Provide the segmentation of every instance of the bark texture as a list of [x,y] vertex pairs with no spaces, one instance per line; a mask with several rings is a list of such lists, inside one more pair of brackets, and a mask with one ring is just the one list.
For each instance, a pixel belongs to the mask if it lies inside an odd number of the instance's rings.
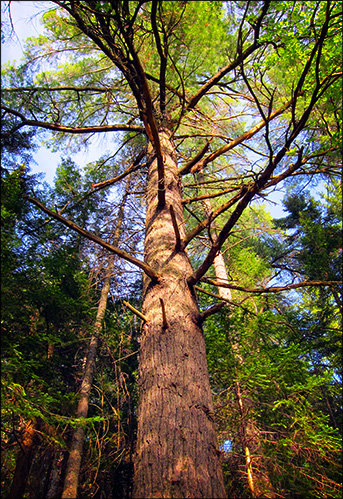
[[[187,279],[193,272],[187,253],[178,250],[177,239],[185,237],[181,190],[176,163],[173,154],[173,145],[166,129],[160,132],[160,142],[163,156],[165,181],[165,206],[158,208],[157,187],[158,183],[157,160],[152,158],[153,147],[149,148],[151,159],[148,188],[145,248],[145,261],[160,275],[157,282],[144,277],[144,290],[143,313],[147,320],[142,327],[140,355],[140,396],[138,418],[138,433],[135,465],[134,498],[221,498],[225,497],[221,463],[213,421],[213,409],[207,365],[205,345],[195,293],[187,284]],[[180,233],[175,232],[175,219]]]

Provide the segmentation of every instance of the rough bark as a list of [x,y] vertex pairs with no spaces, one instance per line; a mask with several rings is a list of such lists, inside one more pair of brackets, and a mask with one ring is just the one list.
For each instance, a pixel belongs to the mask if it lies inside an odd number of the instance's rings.
[[[150,160],[146,223],[145,260],[159,275],[158,283],[151,281],[148,277],[144,277],[143,313],[147,320],[142,326],[140,350],[140,390],[137,446],[135,460],[134,498],[182,498],[222,498],[226,496],[224,488],[220,456],[213,424],[213,409],[207,364],[205,345],[198,307],[194,292],[187,284],[187,279],[193,271],[186,251],[176,250],[177,238],[185,238],[182,199],[176,163],[173,154],[173,146],[167,129],[160,132],[160,142],[164,161],[165,187],[165,206],[159,210],[157,190],[158,180],[157,161],[153,157],[153,147],[149,146]],[[174,231],[175,219],[179,229],[179,235]]]
[[[94,370],[99,342],[99,333],[101,332],[103,320],[105,315],[115,255],[111,255],[109,259],[106,273],[102,289],[95,322],[94,327],[94,333],[91,339],[88,351],[87,359],[80,391],[80,397],[76,414],[76,418],[87,418],[89,403],[89,399],[92,387]],[[69,455],[62,499],[75,499],[77,494],[82,455],[84,436],[84,428],[80,425],[75,430],[73,436]],[[118,244],[122,222],[124,217],[124,208],[128,192],[128,183],[127,188],[122,200],[119,210],[113,240],[114,245]]]
[[32,421],[29,421],[26,426],[23,436],[21,443],[20,441],[21,448],[17,456],[14,475],[8,497],[8,499],[21,499],[24,495],[29,475],[33,457],[36,438],[36,422]]

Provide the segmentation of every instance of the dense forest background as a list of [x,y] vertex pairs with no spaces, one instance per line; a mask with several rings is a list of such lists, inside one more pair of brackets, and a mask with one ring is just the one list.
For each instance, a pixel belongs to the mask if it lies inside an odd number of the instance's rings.
[[[146,253],[153,175],[158,174],[156,201],[162,211],[166,205],[176,252],[187,254],[194,273],[187,279],[196,296],[204,338],[213,406],[209,419],[216,430],[227,498],[341,498],[342,374],[341,341],[342,297],[342,180],[341,176],[342,90],[341,4],[337,2],[235,2],[55,1],[42,18],[46,34],[28,40],[22,62],[2,66],[1,207],[2,495],[14,499],[76,497],[93,498],[138,498],[134,475],[142,386],[142,342],[148,322],[147,278],[155,279],[155,270]],[[43,143],[62,154],[52,186],[31,171],[32,154]],[[177,164],[184,216],[159,193],[168,191],[168,156],[164,142],[167,128],[172,133],[173,157]],[[265,203],[270,194],[282,187],[284,216],[276,219]],[[158,312],[162,332],[171,327],[167,299],[161,298]],[[84,148],[98,148],[98,160],[78,165],[76,153]],[[11,36],[10,27],[3,26],[2,39]],[[155,497],[181,497],[163,492]],[[162,243],[155,237],[155,249]]]

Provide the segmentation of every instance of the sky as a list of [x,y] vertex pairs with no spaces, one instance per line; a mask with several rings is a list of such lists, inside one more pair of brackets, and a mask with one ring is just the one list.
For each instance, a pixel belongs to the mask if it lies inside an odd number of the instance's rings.
[[[22,57],[24,45],[24,40],[31,36],[37,36],[43,32],[43,28],[39,20],[42,13],[52,3],[45,1],[12,1],[10,10],[14,31],[9,41],[1,45],[1,61],[2,65],[8,62],[19,61]],[[60,153],[54,153],[45,147],[40,147],[38,151],[33,154],[33,158],[36,163],[30,165],[32,173],[45,172],[45,179],[48,183],[52,184],[56,169],[60,161]],[[1,20],[9,27],[8,1],[1,1]]]
[[[43,27],[40,22],[40,18],[43,12],[54,5],[48,1],[12,1],[10,10],[14,31],[10,40],[1,45],[1,60],[2,64],[16,60],[19,61],[23,55],[24,41],[31,36],[37,36],[43,33]],[[61,159],[61,152],[54,153],[43,145],[33,155],[35,163],[30,165],[32,173],[44,172],[46,181],[52,185],[56,169]],[[280,203],[285,193],[277,191],[268,196],[275,204],[271,203],[267,203],[266,208],[276,218],[286,216]],[[97,147],[90,147],[88,151],[80,152],[73,156],[69,155],[79,166],[95,160],[100,156]],[[10,28],[10,22],[7,9],[8,1],[1,1],[2,19],[6,26]],[[102,148],[101,155],[106,152]]]
[[[10,10],[14,31],[10,40],[1,45],[1,63],[2,65],[8,62],[18,61],[22,58],[24,46],[24,41],[31,36],[37,36],[43,33],[43,27],[40,21],[41,15],[53,5],[50,1],[12,1]],[[56,169],[61,161],[61,152],[53,152],[43,145],[33,154],[34,163],[30,164],[31,172],[36,173],[44,172],[45,176],[44,180],[52,185]],[[97,149],[90,148],[86,151],[81,151],[73,155],[67,154],[80,166],[96,159],[106,151],[102,150],[100,155]],[[9,27],[8,1],[1,1],[1,20]]]

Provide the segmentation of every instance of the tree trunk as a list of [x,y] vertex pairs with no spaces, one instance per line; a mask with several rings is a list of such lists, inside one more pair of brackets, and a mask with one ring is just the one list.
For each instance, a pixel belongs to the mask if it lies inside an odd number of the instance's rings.
[[[91,339],[83,378],[80,391],[80,397],[76,414],[76,418],[87,418],[88,413],[89,401],[93,380],[93,376],[95,365],[99,341],[98,336],[102,328],[102,325],[106,310],[109,291],[115,256],[111,255],[108,260],[108,264],[97,312],[94,328],[94,334]],[[62,499],[75,499],[77,496],[78,483],[81,464],[84,435],[84,430],[81,425],[75,429],[73,436],[70,453],[69,455]],[[117,246],[119,239],[121,226],[124,216],[124,207],[128,193],[129,185],[128,183],[120,206],[113,239],[113,244]]]
[[[77,496],[77,492],[80,468],[81,464],[84,435],[84,431],[82,426],[78,426],[74,432],[69,456],[67,466],[66,476],[64,484],[64,489],[62,495],[62,499],[75,499]],[[80,397],[76,414],[76,418],[86,418],[88,414],[89,398],[92,386],[95,363],[98,345],[98,338],[94,335],[91,339],[83,378],[80,391]]]
[[149,146],[150,160],[147,202],[145,248],[145,260],[160,276],[156,283],[144,276],[143,313],[147,320],[142,326],[140,350],[140,387],[137,446],[135,459],[134,498],[179,498],[183,497],[206,498],[226,498],[223,481],[222,468],[213,421],[213,410],[204,339],[197,302],[194,292],[187,284],[187,279],[193,272],[187,253],[175,249],[177,238],[174,228],[170,206],[175,214],[181,238],[185,235],[181,192],[176,164],[173,154],[174,150],[168,131],[164,130],[159,133],[164,163],[164,179],[166,204],[158,209],[157,187],[158,183],[157,160],[153,158],[153,147]]
[[[244,454],[246,471],[248,484],[252,498],[258,497],[275,498],[274,490],[267,474],[263,473],[256,462],[261,456],[257,455],[256,451],[261,449],[261,441],[259,431],[255,428],[254,421],[247,421],[247,412],[244,406],[244,398],[241,391],[241,386],[239,380],[239,372],[236,376],[235,387],[236,396],[240,417],[240,429],[241,443]],[[214,261],[215,272],[217,281],[228,284],[228,278],[224,259],[220,251]],[[239,365],[243,365],[243,360],[240,354],[240,345],[230,339],[233,353]],[[231,289],[219,287],[219,294],[221,298],[231,301]],[[255,459],[255,469],[252,467]]]
[[[274,493],[273,488],[267,476],[257,472],[260,479],[256,481],[256,477],[254,476],[253,463],[250,444],[255,442],[255,447],[261,448],[259,432],[254,431],[254,425],[249,425],[246,420],[246,413],[243,402],[240,383],[238,379],[238,375],[236,375],[235,386],[236,398],[240,416],[240,431],[241,443],[244,454],[248,485],[250,492],[252,498],[259,497],[274,497]],[[215,274],[217,282],[225,284],[229,284],[228,276],[224,258],[220,250],[214,260],[214,264]],[[240,345],[230,339],[233,354],[239,365],[243,365],[243,360],[240,354]],[[229,302],[232,300],[232,294],[230,288],[220,287],[217,289],[221,298]],[[206,214],[210,216],[212,212],[212,207],[209,199],[205,199],[203,202]],[[213,231],[212,238],[215,240],[217,236],[214,224],[212,224]],[[199,172],[198,177],[200,181],[204,180],[202,172]]]
[[64,452],[60,450],[56,450],[53,460],[52,467],[49,479],[48,490],[47,489],[46,499],[59,499],[61,492],[61,485],[62,479],[61,479],[63,468],[64,461],[65,457]]
[[16,466],[13,479],[11,485],[8,499],[21,499],[24,494],[28,479],[32,462],[34,451],[36,436],[36,423],[33,421],[29,421],[26,426],[21,443],[21,449],[18,454],[16,461]]
[[[247,435],[247,431],[242,398],[239,381],[236,378],[235,386],[237,401],[241,418],[241,426],[240,430],[242,447],[244,451],[247,476],[250,491],[252,498],[256,497],[256,493],[253,474],[251,458],[251,454],[248,443]],[[217,281],[228,285],[228,278],[224,259],[222,253],[219,252],[214,261],[215,274]],[[221,298],[231,301],[232,297],[230,288],[219,287],[219,294]],[[239,345],[231,341],[233,353],[240,364],[244,362],[243,361],[239,353]]]

